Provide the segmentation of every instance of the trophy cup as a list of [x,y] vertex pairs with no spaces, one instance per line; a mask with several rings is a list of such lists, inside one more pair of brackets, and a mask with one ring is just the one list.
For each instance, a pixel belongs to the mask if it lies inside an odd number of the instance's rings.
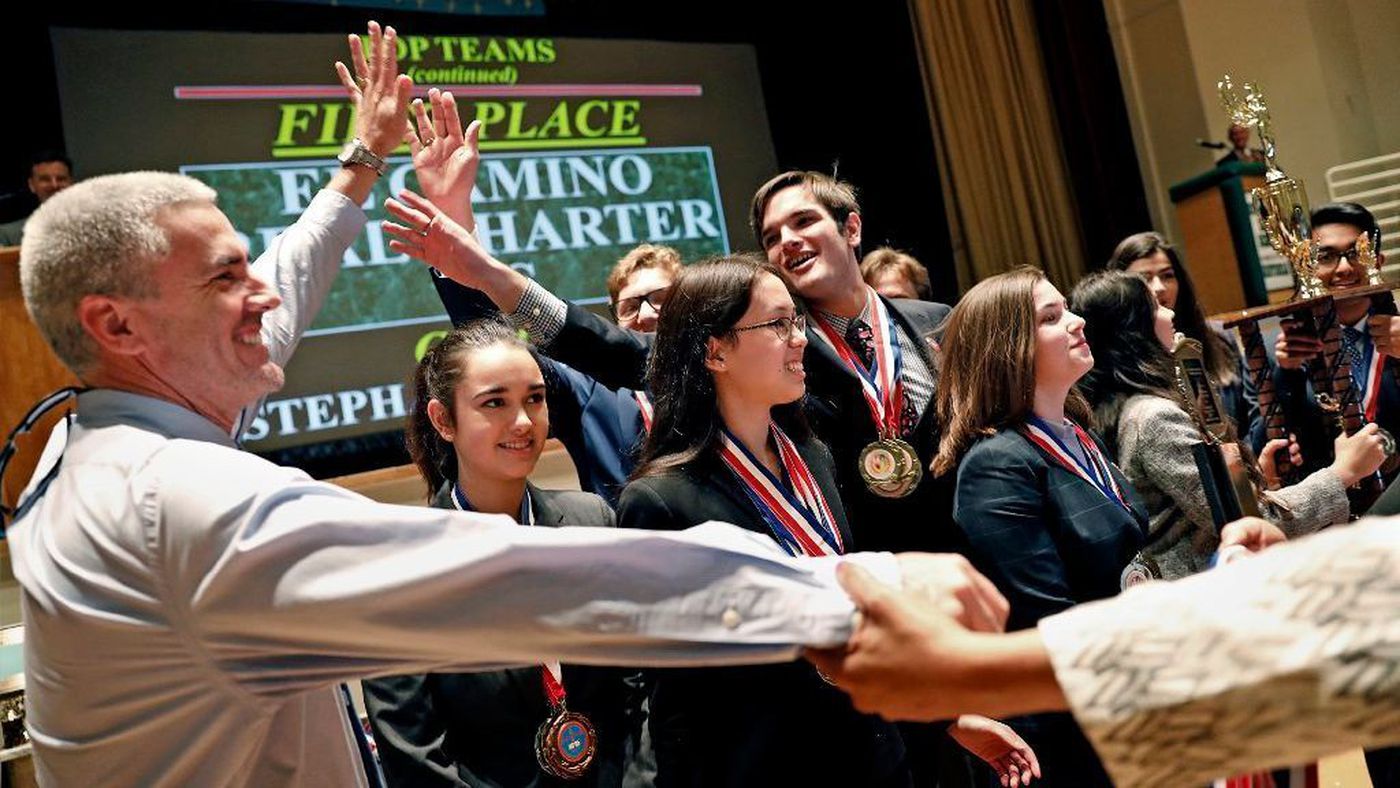
[[[1352,378],[1350,363],[1341,347],[1341,334],[1336,315],[1335,302],[1369,297],[1373,314],[1397,314],[1391,286],[1383,281],[1375,253],[1375,239],[1364,232],[1358,240],[1351,260],[1365,271],[1367,284],[1330,292],[1319,277],[1319,251],[1311,238],[1310,210],[1303,184],[1285,174],[1277,162],[1277,150],[1264,93],[1254,83],[1245,83],[1241,91],[1227,74],[1218,84],[1221,102],[1234,123],[1258,129],[1266,165],[1265,184],[1252,190],[1253,203],[1272,247],[1290,262],[1297,287],[1293,298],[1288,302],[1240,311],[1225,322],[1226,328],[1235,328],[1241,337],[1249,373],[1259,395],[1259,405],[1269,439],[1288,438],[1289,430],[1274,388],[1271,362],[1257,323],[1268,317],[1290,317],[1321,340],[1323,347],[1321,358],[1309,364],[1308,372],[1317,403],[1331,424],[1350,436],[1365,424],[1361,404],[1362,396]],[[1352,491],[1353,512],[1362,513],[1381,492],[1380,479],[1374,476],[1359,483]],[[1292,467],[1282,452],[1275,463],[1285,484],[1300,481],[1298,470]],[[1397,462],[1394,438],[1386,434],[1389,468]]]
[[1266,165],[1265,185],[1251,190],[1255,206],[1272,247],[1291,263],[1297,287],[1297,299],[1307,299],[1323,295],[1326,291],[1316,272],[1318,266],[1316,250],[1311,240],[1310,214],[1305,190],[1302,184],[1284,173],[1276,162],[1276,149],[1269,112],[1262,92],[1254,83],[1244,83],[1242,94],[1234,85],[1230,76],[1226,74],[1217,86],[1222,103],[1234,124],[1257,129]]

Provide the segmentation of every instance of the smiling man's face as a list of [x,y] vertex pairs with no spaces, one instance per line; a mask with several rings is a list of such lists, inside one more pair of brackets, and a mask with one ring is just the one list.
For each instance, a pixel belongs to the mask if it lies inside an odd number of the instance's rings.
[[858,213],[850,213],[844,223],[838,224],[826,208],[816,200],[806,185],[793,185],[778,191],[771,196],[764,210],[760,239],[769,261],[779,268],[803,297],[815,308],[849,299],[851,291],[864,286],[859,271],[857,252],[861,236],[861,220]]

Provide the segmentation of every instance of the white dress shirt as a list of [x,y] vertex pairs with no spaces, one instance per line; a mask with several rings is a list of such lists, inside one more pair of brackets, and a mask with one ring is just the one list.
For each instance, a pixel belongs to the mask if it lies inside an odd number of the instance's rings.
[[[347,679],[398,673],[499,668],[550,659],[576,663],[685,665],[772,661],[795,659],[799,646],[843,643],[851,631],[853,606],[833,579],[836,559],[790,559],[765,537],[716,523],[673,534],[588,528],[521,529],[505,517],[381,504],[241,451],[220,427],[174,403],[119,391],[93,390],[80,395],[74,423],[51,485],[9,533],[15,571],[22,586],[29,727],[40,781],[44,785],[363,786],[364,776],[335,685]],[[281,294],[298,293],[264,329],[275,358],[285,359],[329,283],[346,239],[338,233],[359,209],[324,192],[308,211],[311,233],[276,244],[274,280]],[[851,556],[888,581],[898,582],[898,566],[890,555]]]

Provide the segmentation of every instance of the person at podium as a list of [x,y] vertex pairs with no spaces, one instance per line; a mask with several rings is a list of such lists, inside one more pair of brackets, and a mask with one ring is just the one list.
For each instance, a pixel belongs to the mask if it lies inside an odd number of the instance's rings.
[[1231,124],[1227,134],[1232,149],[1215,163],[1217,167],[1234,162],[1256,162],[1261,163],[1265,160],[1261,149],[1249,147],[1251,132],[1250,127],[1240,124]]

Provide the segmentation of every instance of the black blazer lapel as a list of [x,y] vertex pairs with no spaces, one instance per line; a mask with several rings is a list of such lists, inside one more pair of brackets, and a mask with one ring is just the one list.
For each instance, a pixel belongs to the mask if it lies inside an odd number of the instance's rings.
[[557,493],[551,490],[542,490],[531,483],[527,482],[526,488],[530,496],[533,509],[535,524],[550,527],[558,527],[562,525],[567,514],[555,504],[554,500]]

